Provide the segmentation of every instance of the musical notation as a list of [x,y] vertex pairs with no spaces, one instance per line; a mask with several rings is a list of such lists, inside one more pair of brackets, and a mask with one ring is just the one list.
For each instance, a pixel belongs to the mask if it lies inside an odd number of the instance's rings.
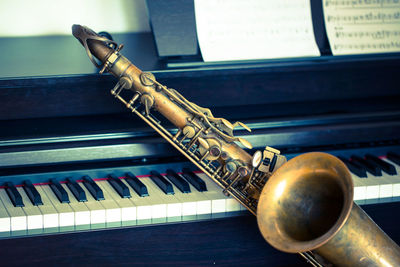
[[400,33],[400,0],[324,0],[323,4],[325,21],[327,33],[333,54],[337,55],[367,53],[396,52],[400,51],[399,41]]
[[338,30],[335,34],[337,39],[338,38],[360,38],[358,39],[366,38],[379,39],[396,38],[400,38],[400,30],[396,31],[397,30],[389,31],[384,30],[372,31],[359,31],[361,32],[355,31],[349,31],[347,32]]
[[382,6],[380,7],[392,5],[399,4],[400,0],[328,0],[323,2],[325,7],[331,6],[340,7],[346,7],[350,6],[355,7],[359,7],[363,8],[367,6]]
[[369,13],[365,13],[356,15],[338,15],[332,16],[328,15],[327,17],[327,21],[330,22],[341,22],[345,24],[371,23],[400,23],[400,12],[394,12],[390,13],[386,12],[367,12]]
[[354,49],[364,51],[362,50],[379,49],[400,49],[400,42],[382,42],[384,43],[372,44],[368,43],[348,44],[335,44],[334,47],[335,50],[345,49],[349,49],[353,50]]
[[202,55],[204,61],[218,61],[241,60],[275,58],[307,56],[319,56],[319,51],[315,41],[312,24],[310,4],[309,0],[261,0],[249,0],[245,1],[239,0],[195,0],[195,10],[197,34]]

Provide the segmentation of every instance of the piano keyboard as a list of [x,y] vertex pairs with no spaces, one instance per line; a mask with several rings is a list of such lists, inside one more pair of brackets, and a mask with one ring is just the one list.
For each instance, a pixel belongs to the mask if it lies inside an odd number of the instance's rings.
[[[0,189],[0,237],[46,233],[109,228],[127,226],[206,219],[236,215],[245,209],[234,199],[223,194],[221,189],[202,173],[195,173],[186,170],[183,176],[168,170],[168,175],[162,175],[154,171],[150,176],[143,176],[138,179],[131,173],[121,179],[110,174],[108,179],[92,179],[88,177],[78,180],[68,179],[61,183],[55,179],[50,179],[50,184],[36,184],[34,188],[38,194],[36,201],[28,196],[26,186],[16,186],[7,182],[7,186]],[[146,194],[139,194],[133,179],[141,185]],[[176,179],[168,178],[173,174]],[[168,187],[168,193],[164,187]],[[181,177],[190,177],[185,179]],[[162,180],[162,184],[158,181]]]
[[354,184],[354,201],[359,204],[369,204],[395,201],[400,199],[400,155],[390,151],[386,157],[377,157],[366,153],[362,158],[354,156],[350,157],[350,159],[344,160],[345,163],[351,171]]
[[[21,175],[25,179],[22,185],[15,186],[11,181],[6,181],[0,191],[0,237],[5,237],[82,230],[112,228],[117,227],[207,219],[229,216],[240,214],[245,210],[236,200],[223,194],[221,189],[203,173],[195,173],[185,168],[180,175],[169,169],[162,175],[155,171],[150,171],[150,175],[143,175],[138,178],[130,172],[126,173],[124,177],[118,177],[111,172],[103,178],[93,180],[91,176],[70,177],[59,179],[47,177],[48,183],[33,183],[28,179],[29,175]],[[379,158],[369,154],[347,157],[339,156],[350,170],[354,183],[354,199],[357,204],[365,204],[398,201],[400,197],[400,155],[389,151],[387,155]]]

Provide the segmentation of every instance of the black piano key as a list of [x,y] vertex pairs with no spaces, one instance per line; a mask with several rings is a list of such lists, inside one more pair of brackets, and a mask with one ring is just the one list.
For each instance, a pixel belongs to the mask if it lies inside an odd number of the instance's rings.
[[103,191],[101,189],[95,182],[92,178],[88,176],[84,176],[83,178],[82,176],[83,182],[83,183],[88,190],[94,198],[98,201],[106,199],[104,197]]
[[181,177],[174,171],[171,169],[167,169],[167,176],[166,174],[167,179],[171,181],[182,193],[190,193],[191,191],[188,182]]
[[350,171],[356,175],[361,178],[367,178],[366,168],[356,162],[352,162],[343,157],[339,156],[338,158],[345,163],[345,164]]
[[24,207],[24,203],[23,202],[22,197],[18,191],[15,186],[12,182],[6,182],[5,184],[7,193],[10,198],[12,202],[15,207]]
[[50,186],[52,190],[57,197],[61,203],[70,203],[69,197],[67,192],[66,191],[59,182],[55,179],[50,179]]
[[374,162],[384,171],[390,175],[395,175],[397,174],[395,166],[387,162],[382,160],[379,158],[375,156],[370,154],[366,154],[365,157],[366,159]]
[[149,195],[148,192],[146,185],[143,184],[135,175],[130,172],[129,172],[124,175],[126,176],[125,180],[134,190],[140,197],[144,197]]
[[368,160],[367,160],[355,155],[352,155],[351,157],[351,161],[354,162],[356,162],[365,167],[368,172],[377,177],[382,176],[382,173],[380,167],[376,164]]
[[26,193],[31,201],[33,205],[37,206],[39,205],[43,205],[43,203],[41,197],[39,193],[30,180],[25,180],[23,181],[24,185],[24,189]]
[[86,202],[87,200],[87,198],[85,192],[76,181],[71,178],[67,178],[67,185],[68,187],[71,191],[75,197],[79,202]]
[[131,196],[129,189],[119,178],[112,174],[110,175],[108,175],[108,181],[111,185],[117,192],[122,198],[130,198]]
[[174,194],[174,191],[172,185],[161,175],[157,172],[155,171],[151,171],[150,179],[166,194]]
[[387,154],[387,158],[391,161],[397,164],[398,165],[400,165],[400,154],[399,154],[395,152],[389,151]]
[[187,168],[183,168],[182,175],[187,181],[191,184],[200,192],[207,191],[207,188],[205,182],[193,172],[189,169]]

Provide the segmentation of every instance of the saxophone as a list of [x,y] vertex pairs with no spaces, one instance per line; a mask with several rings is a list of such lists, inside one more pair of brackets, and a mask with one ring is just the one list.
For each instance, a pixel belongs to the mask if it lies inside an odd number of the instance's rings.
[[[268,146],[263,150],[258,150],[252,156],[241,147],[251,149],[252,145],[245,139],[233,135],[233,129],[239,126],[251,132],[249,128],[241,122],[232,123],[223,118],[216,118],[209,109],[201,107],[187,100],[177,91],[160,84],[151,73],[141,71],[119,52],[124,46],[99,35],[85,26],[73,25],[72,32],[84,47],[92,63],[100,69],[100,73],[107,71],[119,80],[110,93],[121,102],[133,113],[144,121],[216,183],[223,188],[223,193],[234,197],[252,213],[256,215],[261,234],[271,245],[280,250],[291,253],[298,253],[313,266],[324,266],[333,264],[340,266],[400,266],[400,249],[353,201],[353,184],[351,176],[345,165],[337,158],[325,153],[309,153],[301,155],[289,161],[277,150]],[[173,134],[164,128],[154,115],[156,111],[177,127],[177,132]]]

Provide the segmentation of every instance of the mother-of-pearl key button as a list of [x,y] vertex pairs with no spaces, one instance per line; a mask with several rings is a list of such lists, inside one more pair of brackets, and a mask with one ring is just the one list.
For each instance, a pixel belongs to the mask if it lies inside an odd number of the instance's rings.
[[22,208],[25,213],[27,217],[27,228],[28,230],[33,229],[39,229],[43,228],[43,216],[41,212],[38,207],[33,205],[26,194],[22,188],[17,188],[22,198],[22,200],[25,204],[24,208],[23,206]]
[[0,198],[7,211],[11,218],[11,231],[15,231],[26,230],[27,228],[27,219],[26,215],[22,209],[21,207],[14,207],[14,206],[9,197],[5,189],[0,189]]

